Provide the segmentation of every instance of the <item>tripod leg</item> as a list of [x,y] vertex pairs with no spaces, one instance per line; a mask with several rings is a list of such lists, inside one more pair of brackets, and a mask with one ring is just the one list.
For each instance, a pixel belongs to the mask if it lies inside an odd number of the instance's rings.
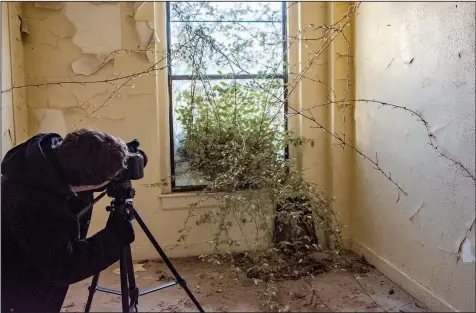
[[91,309],[92,302],[98,283],[99,276],[100,274],[98,273],[93,276],[92,282],[89,288],[89,293],[87,301],[85,308],[85,312],[87,313],[90,312],[90,307]]
[[129,291],[130,299],[129,312],[137,312],[137,308],[139,296],[139,289],[136,283],[134,272],[132,257],[130,245],[125,248],[126,252],[127,270],[127,271],[129,282]]
[[134,217],[148,238],[173,274],[177,281],[184,290],[200,312],[205,312],[201,306],[187,286],[185,281],[176,270],[173,265],[170,261],[167,256],[153,236],[136,210],[132,208],[131,211]]
[[129,293],[128,284],[127,263],[127,256],[126,258],[127,251],[126,253],[127,246],[121,248],[120,265],[120,278],[121,288],[122,302],[122,306],[123,312],[129,312]]

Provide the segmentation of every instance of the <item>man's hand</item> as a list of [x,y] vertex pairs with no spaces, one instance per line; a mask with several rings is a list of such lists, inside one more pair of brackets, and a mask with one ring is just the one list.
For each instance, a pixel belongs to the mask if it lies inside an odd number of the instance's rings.
[[117,237],[117,241],[122,245],[128,245],[132,243],[135,239],[135,235],[134,230],[132,225],[132,221],[127,220],[124,216],[116,216],[116,214],[112,214],[107,223],[106,228],[110,228],[116,233]]

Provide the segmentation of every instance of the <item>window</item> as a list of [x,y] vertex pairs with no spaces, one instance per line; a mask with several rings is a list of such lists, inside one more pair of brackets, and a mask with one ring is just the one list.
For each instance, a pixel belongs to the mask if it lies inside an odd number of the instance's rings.
[[284,131],[287,127],[285,116],[287,110],[286,93],[287,74],[286,29],[286,2],[166,2],[167,20],[167,42],[169,62],[168,79],[170,106],[170,127],[172,191],[185,191],[200,190],[204,184],[202,179],[189,175],[186,161],[181,156],[181,141],[184,135],[184,129],[177,117],[177,110],[183,103],[185,93],[191,90],[212,102],[214,95],[209,91],[219,84],[233,84],[242,88],[251,88],[255,90],[266,89],[266,86],[279,86],[280,89],[269,96],[281,102],[278,121]]

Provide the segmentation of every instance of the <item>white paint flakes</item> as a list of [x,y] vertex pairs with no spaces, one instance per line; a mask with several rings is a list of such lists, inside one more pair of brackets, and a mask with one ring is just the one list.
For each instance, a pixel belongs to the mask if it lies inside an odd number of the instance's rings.
[[470,240],[466,237],[462,244],[461,248],[461,252],[460,256],[463,263],[469,263],[474,262],[476,261],[475,254],[471,246],[471,244]]

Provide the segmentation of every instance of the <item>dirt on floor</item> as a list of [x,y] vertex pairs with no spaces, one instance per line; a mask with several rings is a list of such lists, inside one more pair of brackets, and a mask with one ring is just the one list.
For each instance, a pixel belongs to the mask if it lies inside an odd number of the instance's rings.
[[[335,265],[327,267],[325,271],[317,268],[315,274],[302,277],[292,277],[273,280],[255,278],[241,271],[234,270],[227,264],[213,265],[198,258],[175,259],[172,262],[206,312],[254,312],[263,311],[322,312],[427,312],[427,309],[404,291],[364,261],[355,261],[352,270]],[[178,285],[139,297],[138,312],[196,312],[197,309],[180,286]],[[175,280],[166,265],[160,261],[144,261],[135,265],[135,274],[140,291]],[[63,312],[82,312],[88,296],[88,288],[92,280],[88,279],[71,286],[63,307]],[[121,297],[96,291],[91,310],[93,312],[121,312]],[[119,268],[117,264],[101,273],[99,283],[100,287],[120,290]]]

